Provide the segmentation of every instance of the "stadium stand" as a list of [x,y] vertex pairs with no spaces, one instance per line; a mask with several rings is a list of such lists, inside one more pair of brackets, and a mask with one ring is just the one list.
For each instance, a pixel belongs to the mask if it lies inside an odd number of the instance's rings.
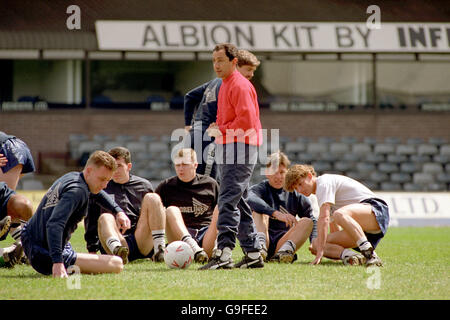
[[[390,137],[379,144],[369,137],[360,139],[352,138],[344,142],[328,137],[323,137],[316,139],[301,137],[294,139],[287,137],[280,137],[279,148],[287,154],[293,163],[306,163],[314,166],[318,174],[331,173],[345,174],[364,183],[373,188],[388,191],[441,191],[450,190],[450,147],[445,139],[434,139],[423,143],[424,139],[410,139],[404,141]],[[172,148],[178,142],[171,142],[168,135],[155,136],[151,135],[133,136],[117,135],[114,139],[106,135],[95,135],[90,139],[81,134],[73,134],[70,138],[69,145],[71,157],[76,159],[98,148],[106,150],[119,145],[127,147],[132,152],[135,173],[152,181],[159,181],[175,174],[170,159]],[[259,173],[260,163],[252,179],[252,183],[256,183],[265,177]],[[261,149],[270,154],[270,142]]]
[[[449,190],[450,180],[450,168],[448,151],[439,144],[447,142],[443,140],[434,140],[435,145],[429,142],[424,144],[422,139],[411,139],[404,143],[399,140],[392,140],[374,144],[372,140],[368,139],[357,140],[353,139],[347,143],[335,141],[326,137],[319,139],[280,139],[280,149],[285,151],[294,163],[308,163],[314,166],[318,174],[331,173],[337,173],[344,174],[361,181],[373,188],[389,191],[438,191]],[[131,137],[116,136],[112,141],[110,136],[102,135],[95,135],[92,139],[86,140],[86,136],[74,134],[69,142],[70,154],[72,158],[81,157],[85,154],[98,148],[107,150],[115,146],[123,145],[132,151],[134,165],[133,169],[135,173],[155,182],[174,174],[170,159],[171,149],[175,143],[171,143],[169,136],[165,135],[158,137],[150,135]],[[258,172],[252,179],[252,183],[256,183],[264,178]]]

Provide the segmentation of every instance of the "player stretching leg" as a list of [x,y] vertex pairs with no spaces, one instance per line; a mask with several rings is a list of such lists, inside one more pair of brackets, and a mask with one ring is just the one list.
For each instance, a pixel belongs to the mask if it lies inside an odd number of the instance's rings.
[[[346,176],[331,174],[327,174],[317,177],[314,168],[308,165],[294,165],[287,171],[285,183],[285,189],[291,191],[296,190],[306,196],[316,194],[320,210],[318,222],[318,237],[314,240],[310,249],[316,257],[312,264],[319,264],[323,256],[334,259],[342,259],[345,264],[364,264],[368,266],[381,266],[382,262],[374,250],[386,233],[389,223],[389,210],[387,204],[364,185]],[[362,255],[355,252],[350,248],[355,248],[360,251]],[[332,221],[330,235],[327,231]],[[331,217],[331,208],[335,209]],[[337,226],[342,227],[340,231]]]

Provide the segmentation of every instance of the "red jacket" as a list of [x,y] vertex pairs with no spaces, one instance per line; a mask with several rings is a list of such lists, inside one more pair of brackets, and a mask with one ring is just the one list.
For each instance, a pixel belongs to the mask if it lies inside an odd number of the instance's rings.
[[262,128],[259,116],[259,108],[256,91],[250,81],[241,75],[239,71],[235,70],[231,75],[224,79],[220,88],[218,98],[217,124],[223,136],[216,138],[215,142],[219,144],[223,144],[239,142],[258,146],[262,144]]

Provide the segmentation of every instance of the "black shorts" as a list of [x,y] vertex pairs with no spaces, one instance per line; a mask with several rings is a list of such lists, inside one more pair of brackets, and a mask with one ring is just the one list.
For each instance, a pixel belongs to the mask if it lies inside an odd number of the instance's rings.
[[[52,275],[53,263],[49,253],[48,249],[40,246],[31,242],[28,232],[26,230],[26,224],[22,230],[21,236],[21,240],[24,252],[30,263],[33,268],[38,272],[45,275]],[[64,247],[62,253],[63,262],[66,269],[75,264],[77,258],[77,254],[74,250],[69,242],[67,242]]]
[[279,241],[287,232],[286,230],[272,231],[269,230],[269,241],[268,254],[268,258],[271,258],[275,253],[276,248]]
[[[364,232],[368,240],[371,244],[374,249],[375,249],[380,241],[386,233],[389,225],[389,210],[388,206],[384,200],[376,198],[368,198],[360,202],[362,203],[366,203],[370,204],[372,208],[372,212],[374,213],[376,220],[380,228],[381,232],[377,233],[372,233]],[[358,247],[353,249],[359,251]]]
[[151,259],[154,253],[154,249],[151,250],[147,256],[144,256],[140,251],[137,244],[136,239],[134,234],[129,234],[124,236],[125,239],[127,243],[129,250],[128,261],[130,262],[135,260],[149,258]]
[[15,191],[8,187],[6,183],[4,182],[0,182],[0,220],[4,218],[7,214],[7,204],[11,196],[15,194]]
[[205,226],[199,229],[191,228],[187,227],[187,229],[191,236],[197,243],[200,247],[202,247],[203,239],[205,234],[209,227],[210,226]]
[[360,202],[363,203],[367,203],[371,205],[372,211],[374,214],[377,222],[380,228],[383,235],[383,237],[386,233],[389,225],[390,216],[389,215],[389,210],[388,206],[384,200],[376,198],[370,198],[362,201]]
[[[154,249],[152,249],[148,255],[144,256],[140,251],[137,244],[136,239],[134,234],[126,234],[128,235],[124,235],[124,239],[126,240],[129,251],[128,257],[128,261],[130,262],[135,260],[148,258],[152,258],[154,253]],[[101,244],[99,249],[101,254],[108,254]]]
[[21,140],[17,138],[12,139],[7,139],[4,143],[0,145],[0,154],[2,154],[6,157],[8,161],[5,166],[1,167],[2,172],[5,173],[20,164],[24,165],[21,173],[23,174],[35,171],[35,167],[33,159],[30,151],[26,143]]

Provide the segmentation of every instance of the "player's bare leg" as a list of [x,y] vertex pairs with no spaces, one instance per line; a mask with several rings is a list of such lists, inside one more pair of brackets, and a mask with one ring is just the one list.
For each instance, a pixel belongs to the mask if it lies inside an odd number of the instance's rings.
[[[351,248],[356,247],[356,243],[351,239],[345,231],[341,230],[328,234],[326,243],[324,249],[324,257],[337,260],[340,259],[341,252],[346,248]],[[316,244],[317,238],[314,238],[309,249],[314,256],[316,253]]]
[[[324,257],[335,260],[342,260],[344,264],[349,265],[364,265],[367,260],[362,254],[351,249],[357,247],[356,242],[343,230],[341,230],[328,234],[327,238],[327,242],[324,248]],[[309,248],[310,252],[314,255],[316,254],[316,240],[315,238]]]
[[159,195],[154,193],[148,193],[143,197],[140,216],[138,221],[135,233],[136,240],[139,250],[143,256],[147,256],[155,246],[155,252],[153,257],[155,261],[159,262],[163,261],[163,253],[165,246],[165,234],[166,214]]
[[1,181],[5,182],[8,186],[10,188],[14,190],[16,190],[19,180],[22,175],[21,174],[23,166],[22,164],[18,164],[7,172],[5,173],[4,174],[0,168],[0,181]]
[[202,245],[205,252],[207,253],[208,257],[211,257],[213,251],[216,246],[216,241],[218,233],[217,227],[218,213],[218,207],[216,206],[213,212],[213,214],[211,222],[209,227],[204,236]]
[[203,263],[208,260],[208,256],[204,250],[197,243],[191,236],[185,225],[181,212],[179,208],[175,206],[171,206],[166,209],[167,229],[167,236],[169,243],[178,240],[184,241],[190,245],[194,253],[194,261],[197,262]]
[[77,258],[75,264],[77,266],[80,268],[81,273],[91,274],[108,273],[120,273],[123,269],[123,263],[121,258],[116,256],[106,255],[102,255],[83,253],[77,253]]
[[313,221],[308,218],[301,218],[296,225],[286,232],[280,240],[278,241],[274,257],[274,261],[286,263],[292,263],[295,259],[295,252],[303,245],[310,235],[312,231],[313,227]]
[[122,235],[116,223],[115,217],[111,214],[105,213],[99,217],[98,222],[98,233],[100,241],[103,247],[108,254],[116,255],[122,258],[124,264],[128,263],[128,256],[129,250],[128,245],[125,239]]
[[382,262],[376,254],[372,245],[368,240],[364,232],[380,232],[380,228],[374,214],[372,212],[372,207],[368,204],[351,204],[338,209],[333,214],[334,222],[341,227],[356,244],[359,248],[361,252],[367,260],[366,265],[374,265],[381,266]]

